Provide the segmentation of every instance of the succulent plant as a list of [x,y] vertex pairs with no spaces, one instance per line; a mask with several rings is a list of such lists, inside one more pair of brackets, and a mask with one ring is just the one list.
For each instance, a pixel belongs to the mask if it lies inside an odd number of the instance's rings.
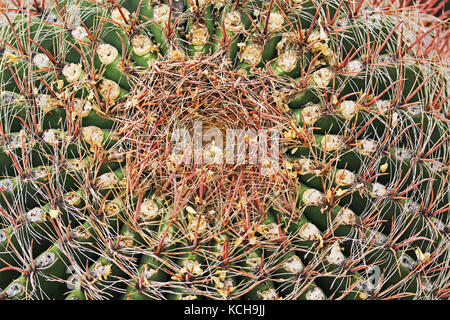
[[[449,247],[449,172],[450,82],[447,22],[426,13],[437,13],[424,5],[400,4],[396,1],[298,0],[256,0],[240,1],[206,0],[166,1],[148,0],[0,0],[0,224],[0,290],[3,299],[446,299],[450,296]],[[224,156],[242,146],[236,158]],[[263,147],[263,133],[273,138]],[[227,136],[225,146],[217,138]]]

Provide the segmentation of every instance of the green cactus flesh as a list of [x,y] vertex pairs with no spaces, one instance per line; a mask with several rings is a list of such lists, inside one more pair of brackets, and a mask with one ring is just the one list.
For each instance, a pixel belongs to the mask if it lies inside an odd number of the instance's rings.
[[[2,299],[303,299],[449,299],[449,160],[450,72],[445,23],[415,7],[402,7],[395,1],[250,0],[246,1],[201,0],[173,1],[143,0],[30,0],[0,2],[0,287]],[[240,163],[223,161],[226,149],[212,139],[200,145],[201,162],[182,162],[184,153],[173,149],[173,134],[182,127],[195,136],[194,123],[202,121],[200,136],[212,128],[224,136],[231,128],[245,133],[232,138],[249,148]],[[255,138],[248,132],[279,132],[278,151],[274,161],[249,161]]]

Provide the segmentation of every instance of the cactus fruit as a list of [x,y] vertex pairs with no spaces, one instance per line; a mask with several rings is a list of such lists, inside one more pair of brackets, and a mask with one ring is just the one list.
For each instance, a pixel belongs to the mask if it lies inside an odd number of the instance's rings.
[[[387,299],[446,299],[450,298],[449,183],[450,73],[445,21],[428,14],[424,6],[395,1],[299,0],[256,0],[240,1],[206,0],[167,1],[149,0],[0,0],[0,267],[0,295],[6,299]],[[277,137],[269,142],[272,158],[260,154],[261,131]],[[224,157],[230,144],[244,146],[244,154],[225,162]],[[200,147],[192,151],[189,144],[174,148],[183,137],[194,138],[200,134]],[[227,136],[226,147],[213,137]],[[242,132],[228,140],[230,128]],[[195,161],[187,161],[185,156],[194,154]]]

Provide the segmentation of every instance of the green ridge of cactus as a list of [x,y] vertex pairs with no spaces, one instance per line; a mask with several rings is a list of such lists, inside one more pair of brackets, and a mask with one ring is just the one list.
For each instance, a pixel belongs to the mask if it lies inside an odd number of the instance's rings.
[[[443,9],[431,0],[420,6],[407,6],[396,1],[272,0],[227,1],[223,0],[29,0],[0,3],[0,298],[18,300],[114,300],[240,299],[253,300],[398,299],[448,300],[450,248],[449,234],[450,60],[444,36],[448,19],[433,17]],[[279,134],[263,150],[262,134]]]

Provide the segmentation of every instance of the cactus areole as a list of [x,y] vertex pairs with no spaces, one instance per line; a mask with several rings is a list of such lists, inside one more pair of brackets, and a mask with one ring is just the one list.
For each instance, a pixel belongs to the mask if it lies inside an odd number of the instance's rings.
[[199,0],[171,1],[143,0],[0,0],[0,288],[2,299],[136,300],[223,299],[271,300],[382,299],[449,299],[449,168],[450,88],[448,20],[431,15],[440,11],[431,4],[415,5],[389,0],[251,0],[245,1]]

